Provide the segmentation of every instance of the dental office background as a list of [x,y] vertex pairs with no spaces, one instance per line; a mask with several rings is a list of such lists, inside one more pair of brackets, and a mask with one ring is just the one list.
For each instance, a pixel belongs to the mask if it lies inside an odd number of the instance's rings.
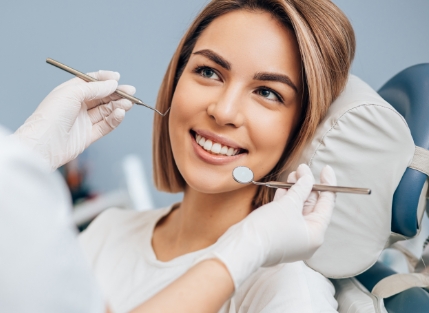
[[[0,37],[1,41],[0,76],[0,124],[12,130],[18,128],[52,89],[73,76],[45,63],[47,56],[84,72],[89,72],[101,69],[117,71],[121,73],[120,83],[134,85],[137,89],[136,96],[154,107],[159,86],[170,59],[180,39],[195,16],[209,0],[204,0],[100,1],[84,0],[64,1],[42,0],[38,1],[3,1],[0,10]],[[354,28],[357,40],[357,52],[351,72],[360,77],[376,90],[398,72],[414,64],[429,62],[429,0],[363,0],[359,1],[333,0],[346,13]],[[141,181],[131,182],[126,173],[135,169],[135,158],[141,160],[142,168],[138,171],[146,185],[154,207],[163,207],[180,200],[181,196],[157,192],[152,183],[152,129],[153,111],[139,106],[134,106],[118,129],[91,146],[81,158],[84,163],[85,188],[93,194],[102,195],[140,185]],[[69,177],[69,185],[78,182],[80,178]]]

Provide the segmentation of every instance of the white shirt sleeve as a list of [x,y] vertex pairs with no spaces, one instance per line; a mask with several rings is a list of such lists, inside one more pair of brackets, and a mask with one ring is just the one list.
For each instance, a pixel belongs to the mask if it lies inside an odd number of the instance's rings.
[[0,312],[86,313],[100,313],[105,312],[104,302],[87,263],[84,259],[76,238],[76,232],[70,216],[71,202],[64,182],[57,173],[50,174],[40,158],[12,139],[6,136],[4,130],[0,129]]

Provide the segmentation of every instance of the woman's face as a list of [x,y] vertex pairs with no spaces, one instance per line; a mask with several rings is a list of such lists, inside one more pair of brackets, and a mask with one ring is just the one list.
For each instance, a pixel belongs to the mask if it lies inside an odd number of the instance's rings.
[[254,173],[254,179],[258,180],[270,172],[280,159],[299,115],[301,94],[301,62],[297,43],[293,33],[282,25],[268,13],[257,13],[245,11],[236,11],[224,15],[216,19],[206,28],[197,41],[189,60],[179,80],[173,97],[169,119],[169,129],[173,154],[178,168],[189,187],[203,193],[218,193],[236,190],[243,187],[232,179],[232,170],[238,166],[248,166]]

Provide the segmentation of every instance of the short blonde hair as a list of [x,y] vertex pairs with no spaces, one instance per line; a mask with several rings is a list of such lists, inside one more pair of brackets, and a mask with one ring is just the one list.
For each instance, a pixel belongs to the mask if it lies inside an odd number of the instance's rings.
[[[159,111],[164,112],[170,107],[175,89],[179,78],[189,59],[196,42],[201,34],[212,21],[220,16],[233,11],[242,10],[268,12],[281,23],[294,32],[300,51],[302,71],[303,89],[300,119],[297,128],[292,134],[282,156],[277,164],[263,180],[276,180],[283,171],[288,171],[290,166],[300,153],[305,144],[312,138],[318,125],[325,115],[330,105],[342,91],[346,83],[355,51],[355,38],[353,29],[349,21],[342,11],[330,0],[212,0],[196,18],[182,39],[170,62],[160,88],[156,106]],[[161,117],[155,113],[153,133],[153,157],[155,186],[160,190],[170,192],[178,192],[183,191],[186,183],[179,171],[174,159],[170,143],[168,117]],[[259,188],[253,200],[254,209],[273,200],[274,190],[269,188]]]

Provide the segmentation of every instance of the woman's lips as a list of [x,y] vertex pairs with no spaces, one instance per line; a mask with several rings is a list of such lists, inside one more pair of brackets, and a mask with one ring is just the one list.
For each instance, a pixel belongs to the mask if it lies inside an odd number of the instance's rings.
[[199,129],[193,130],[192,128],[191,133],[202,136],[203,137],[217,143],[236,149],[244,150],[241,146],[232,140],[223,136],[218,135],[214,133],[210,132],[206,130]]
[[215,165],[221,165],[229,163],[235,161],[240,158],[246,155],[248,153],[242,153],[231,156],[224,155],[220,154],[214,154],[210,152],[207,151],[196,142],[194,133],[190,132],[190,135],[192,144],[194,151],[199,158],[208,163]]

